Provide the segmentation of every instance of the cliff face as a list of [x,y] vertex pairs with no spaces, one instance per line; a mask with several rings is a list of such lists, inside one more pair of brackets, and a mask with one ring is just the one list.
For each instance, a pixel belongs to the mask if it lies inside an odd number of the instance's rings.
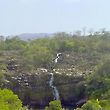
[[[42,72],[41,70],[41,73],[31,74],[22,73],[16,74],[5,75],[4,80],[2,83],[2,88],[8,88],[14,91],[19,97],[23,102],[25,106],[26,105],[27,105],[33,108],[37,108],[44,107],[52,100],[54,100],[54,95],[53,97],[52,89],[49,85],[50,75],[48,72]],[[80,99],[85,98],[85,90],[84,81],[83,77],[77,77],[71,76],[71,77],[66,75],[60,74],[58,74],[54,73],[54,84],[57,88],[60,96],[60,100],[61,100],[63,105],[66,106],[76,106],[76,104]]]
[[15,61],[13,61],[11,60],[8,64],[8,70],[4,76],[1,85],[2,88],[8,88],[14,91],[19,97],[23,102],[24,105],[27,105],[32,108],[43,108],[47,105],[48,105],[50,101],[54,100],[53,90],[50,86],[49,84],[51,77],[51,72],[53,73],[54,79],[53,85],[58,89],[59,95],[63,106],[70,106],[72,107],[79,106],[84,103],[87,99],[88,96],[87,95],[86,86],[85,75],[92,74],[94,66],[96,65],[98,61],[93,61],[97,58],[92,58],[92,57],[85,54],[67,53],[63,53],[61,59],[56,63],[58,64],[51,64],[49,69],[42,68],[38,68],[32,72],[25,72],[16,65]]
[[28,74],[20,73],[22,74],[6,75],[3,83],[2,86],[2,88],[8,88],[12,90],[17,94],[18,94],[18,95],[25,105],[34,106],[32,107],[37,106],[45,106],[51,99],[52,101],[52,93],[48,84],[49,76],[48,74],[37,74],[37,73],[33,75],[34,74]]

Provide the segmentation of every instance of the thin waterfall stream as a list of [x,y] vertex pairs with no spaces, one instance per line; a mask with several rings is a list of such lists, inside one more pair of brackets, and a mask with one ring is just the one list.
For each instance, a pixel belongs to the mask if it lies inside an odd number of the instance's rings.
[[54,97],[55,100],[59,100],[60,99],[59,92],[56,86],[53,85],[54,80],[54,76],[53,73],[50,73],[51,77],[49,83],[50,88],[51,87],[53,91],[52,90]]
[[[49,85],[52,89],[52,94],[53,92],[54,98],[55,100],[59,100],[60,99],[59,92],[56,86],[55,87],[53,83],[54,81],[54,73],[51,72],[50,75],[51,75],[49,83]],[[55,65],[57,63],[60,57],[61,53],[58,53],[57,56],[54,61]],[[52,70],[53,72],[53,69]]]

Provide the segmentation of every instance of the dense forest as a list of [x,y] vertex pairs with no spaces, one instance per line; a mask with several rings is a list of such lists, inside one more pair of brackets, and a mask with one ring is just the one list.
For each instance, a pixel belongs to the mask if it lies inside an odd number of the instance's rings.
[[[87,35],[82,35],[78,32],[74,34],[69,34],[64,32],[55,34],[51,37],[41,38],[26,41],[22,40],[18,36],[6,38],[4,36],[0,36],[0,95],[0,110],[43,110],[41,109],[50,110],[110,110],[110,32],[102,30],[101,32],[92,32]],[[55,100],[52,88],[58,90],[59,94],[59,100]],[[58,58],[56,64],[56,55]],[[57,56],[59,52],[61,56]],[[52,74],[54,79],[51,78]],[[49,81],[53,79],[53,82]]]

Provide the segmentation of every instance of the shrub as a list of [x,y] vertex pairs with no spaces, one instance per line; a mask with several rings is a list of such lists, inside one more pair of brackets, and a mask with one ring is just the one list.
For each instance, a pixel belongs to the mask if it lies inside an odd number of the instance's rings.
[[49,103],[49,107],[46,107],[45,110],[64,110],[61,105],[61,102],[58,100],[54,100],[56,101],[52,101]]
[[22,106],[22,102],[21,101],[18,97],[18,96],[14,94],[11,90],[5,89],[1,90],[0,88],[0,110],[23,110]]

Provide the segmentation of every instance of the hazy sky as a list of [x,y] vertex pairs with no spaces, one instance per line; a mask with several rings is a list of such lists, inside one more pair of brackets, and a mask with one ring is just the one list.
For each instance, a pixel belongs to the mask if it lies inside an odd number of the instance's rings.
[[61,31],[72,32],[75,30],[80,29],[84,27],[97,29],[106,27],[109,31],[110,29],[110,0],[0,0],[0,34],[5,35],[9,35],[25,33],[38,33],[47,32],[45,33],[56,32]]

